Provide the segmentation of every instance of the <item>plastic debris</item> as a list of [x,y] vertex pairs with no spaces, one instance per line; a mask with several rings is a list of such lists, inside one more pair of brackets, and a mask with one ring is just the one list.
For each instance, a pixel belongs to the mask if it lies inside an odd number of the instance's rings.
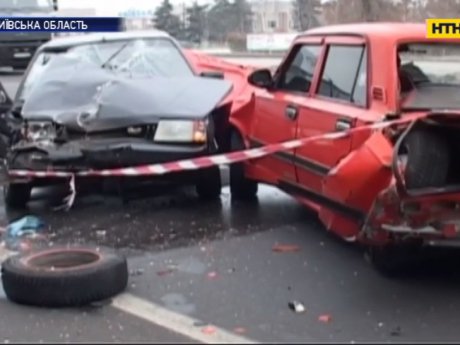
[[305,307],[301,302],[297,301],[291,301],[293,302],[289,302],[289,306],[291,310],[292,310],[296,313],[301,314],[299,313],[304,313],[306,311]]
[[133,276],[140,276],[144,274],[144,269],[134,269],[136,270],[131,270],[130,275]]
[[107,231],[103,230],[97,230],[96,232],[96,236],[100,238],[105,237],[107,233]]
[[177,270],[176,269],[170,268],[165,270],[159,271],[158,270],[157,275],[160,276],[165,276],[173,273]]
[[211,335],[215,333],[216,333],[216,328],[212,326],[207,326],[203,328],[202,329],[202,333],[209,335]]
[[209,279],[216,279],[218,275],[216,272],[209,272],[207,276]]
[[274,251],[272,252],[285,253],[292,252],[296,252],[300,251],[300,247],[296,245],[282,244],[278,244],[274,246],[273,246],[272,250]]
[[45,228],[45,223],[35,216],[26,216],[9,224],[3,234],[6,248],[15,251],[26,251],[30,249],[35,245],[37,245],[42,242],[47,242],[47,238],[42,233]]
[[326,314],[322,315],[320,315],[318,319],[318,321],[322,322],[323,323],[327,323],[331,322],[332,318],[330,315]]

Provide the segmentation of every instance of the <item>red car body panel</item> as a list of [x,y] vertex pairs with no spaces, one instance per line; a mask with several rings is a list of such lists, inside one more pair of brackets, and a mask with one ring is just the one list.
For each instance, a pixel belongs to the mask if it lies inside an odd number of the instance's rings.
[[[428,112],[420,112],[407,115],[407,123],[385,129],[360,131],[335,140],[325,139],[317,140],[298,149],[276,154],[245,163],[246,174],[248,178],[280,187],[317,212],[327,229],[348,240],[381,245],[406,235],[440,239],[452,237],[460,231],[460,190],[424,190],[412,196],[398,177],[395,161],[395,139],[412,123],[421,118],[432,117],[441,118]],[[283,73],[284,64],[290,62],[290,54],[295,54],[298,45],[321,43],[321,50],[314,71],[309,90],[302,93],[274,89],[256,88],[250,101],[232,113],[231,121],[241,133],[249,148],[334,132],[338,125],[346,125],[350,129],[382,121],[388,115],[400,112],[398,72],[396,61],[398,45],[405,42],[426,42],[426,27],[422,24],[381,23],[346,25],[314,29],[298,37],[277,71]],[[345,46],[365,46],[367,50],[367,63],[366,104],[360,106],[319,96],[316,92],[326,59],[326,47],[330,44]],[[285,115],[291,105],[297,109],[296,121],[287,119]],[[450,111],[449,116],[460,123],[459,115]],[[252,92],[251,88],[242,88],[243,92]]]

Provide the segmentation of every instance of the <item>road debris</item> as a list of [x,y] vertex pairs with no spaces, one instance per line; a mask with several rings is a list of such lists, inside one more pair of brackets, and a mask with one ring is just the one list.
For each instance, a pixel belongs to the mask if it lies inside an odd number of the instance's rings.
[[295,312],[296,313],[301,314],[299,313],[304,313],[306,310],[305,306],[300,302],[298,301],[293,301],[288,303],[289,307],[289,308]]
[[327,323],[331,322],[332,318],[330,315],[326,314],[322,315],[321,314],[318,318],[318,321],[323,323]]
[[217,272],[209,272],[207,275],[208,278],[211,279],[216,279],[218,276]]
[[216,332],[216,328],[212,326],[207,326],[203,328],[202,329],[202,333],[209,335],[215,334]]
[[245,328],[241,327],[238,327],[234,329],[234,333],[242,335],[243,334],[247,333],[247,330]]
[[157,272],[157,275],[160,276],[166,276],[171,274],[175,272],[178,269],[171,268],[167,268],[169,269],[162,270]]
[[273,245],[272,251],[273,249],[273,252],[281,253],[298,252],[300,251],[300,247],[296,245],[284,244],[278,244],[274,246]]
[[26,251],[31,249],[36,245],[38,245],[43,242],[47,242],[46,236],[42,233],[45,228],[45,223],[40,219],[34,216],[26,216],[9,224],[3,234],[3,238],[7,249],[14,251]]
[[390,333],[391,336],[395,337],[400,336],[402,335],[402,331],[400,326],[398,326],[394,328]]
[[144,269],[133,269],[135,270],[131,270],[130,273],[131,276],[140,276],[144,274]]

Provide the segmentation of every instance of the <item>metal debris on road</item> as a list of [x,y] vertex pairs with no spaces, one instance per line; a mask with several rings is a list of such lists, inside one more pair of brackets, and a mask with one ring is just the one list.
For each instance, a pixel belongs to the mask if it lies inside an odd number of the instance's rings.
[[296,245],[282,244],[278,244],[274,246],[273,245],[272,251],[273,249],[273,252],[281,253],[296,252],[300,251],[300,247]]
[[293,302],[289,302],[289,304],[288,304],[291,310],[292,310],[296,313],[301,314],[299,313],[304,313],[306,310],[305,306],[300,302],[298,301],[291,301]]

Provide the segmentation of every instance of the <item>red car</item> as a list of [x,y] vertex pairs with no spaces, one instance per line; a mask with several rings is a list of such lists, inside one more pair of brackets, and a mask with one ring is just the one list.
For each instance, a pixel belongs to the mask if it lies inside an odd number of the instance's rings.
[[[458,157],[460,144],[460,40],[435,40],[426,38],[425,24],[395,23],[374,23],[346,25],[318,28],[299,35],[274,75],[267,69],[257,70],[250,75],[249,83],[256,88],[253,99],[230,117],[233,128],[231,140],[233,150],[255,147],[344,130],[347,134],[336,140],[322,139],[313,141],[299,148],[231,166],[231,191],[234,198],[245,199],[256,197],[258,182],[276,186],[294,196],[317,213],[328,230],[349,241],[358,242],[365,245],[375,266],[384,273],[399,273],[424,245],[454,245],[459,243],[460,207],[460,161]],[[359,127],[392,120],[408,121],[376,130],[353,130]]]

